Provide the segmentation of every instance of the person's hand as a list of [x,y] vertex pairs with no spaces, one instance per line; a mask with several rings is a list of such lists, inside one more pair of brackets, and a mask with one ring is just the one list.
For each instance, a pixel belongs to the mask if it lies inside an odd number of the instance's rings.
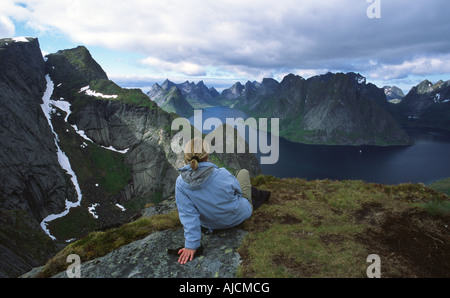
[[181,254],[178,261],[180,264],[184,264],[188,262],[193,260],[196,250],[189,249],[185,248],[183,248],[179,250],[178,254]]

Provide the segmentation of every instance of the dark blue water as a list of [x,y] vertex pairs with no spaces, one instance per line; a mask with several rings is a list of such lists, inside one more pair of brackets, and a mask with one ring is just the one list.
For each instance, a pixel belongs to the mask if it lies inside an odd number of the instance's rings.
[[[277,163],[272,165],[261,165],[263,174],[276,176],[280,178],[295,177],[311,180],[317,179],[358,180],[369,182],[388,184],[395,184],[407,182],[417,183],[422,182],[426,184],[442,178],[450,177],[450,132],[428,129],[407,129],[408,133],[415,142],[415,146],[401,147],[387,147],[365,146],[358,147],[348,146],[307,145],[291,142],[283,138],[279,138],[279,159]],[[247,117],[243,112],[228,108],[216,107],[203,110],[203,121],[209,117],[219,118],[224,124],[227,118]],[[262,154],[257,153],[258,160]]]

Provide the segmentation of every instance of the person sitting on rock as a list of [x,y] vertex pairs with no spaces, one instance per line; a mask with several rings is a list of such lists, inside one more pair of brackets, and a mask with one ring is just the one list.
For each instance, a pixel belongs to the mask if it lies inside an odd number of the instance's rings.
[[220,168],[208,161],[209,146],[205,140],[194,138],[188,142],[185,148],[185,161],[187,165],[178,171],[182,172],[176,180],[175,195],[180,220],[184,228],[185,246],[177,252],[179,257],[178,262],[182,264],[192,261],[196,252],[201,246],[201,227],[211,230],[233,228],[251,217],[253,211],[252,198],[252,189],[249,171],[244,169],[239,171],[235,177],[226,168]]

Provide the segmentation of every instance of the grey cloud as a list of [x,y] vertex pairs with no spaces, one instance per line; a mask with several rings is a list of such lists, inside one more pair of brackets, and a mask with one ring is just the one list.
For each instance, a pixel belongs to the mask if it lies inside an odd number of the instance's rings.
[[[449,22],[450,0],[381,0],[381,19],[368,19],[366,9],[371,4],[364,0],[316,0],[200,1],[171,0],[161,1],[128,0],[126,4],[102,6],[97,1],[77,0],[76,4],[56,5],[50,0],[31,1],[24,0],[28,5],[30,24],[43,28],[57,28],[75,40],[90,45],[100,45],[119,50],[134,51],[148,57],[149,64],[175,70],[181,66],[194,74],[202,74],[208,67],[241,69],[242,73],[253,72],[257,74],[298,69],[323,69],[372,73],[376,76],[386,72],[386,66],[393,66],[417,59],[438,57],[450,53]],[[86,5],[90,10],[78,9]]]

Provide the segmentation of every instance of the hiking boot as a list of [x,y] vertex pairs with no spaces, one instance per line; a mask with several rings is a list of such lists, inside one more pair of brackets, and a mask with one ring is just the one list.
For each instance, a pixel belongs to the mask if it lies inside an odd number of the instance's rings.
[[271,193],[270,191],[266,191],[260,190],[253,186],[252,187],[252,195],[253,211],[257,210],[261,205],[267,202],[270,198]]

